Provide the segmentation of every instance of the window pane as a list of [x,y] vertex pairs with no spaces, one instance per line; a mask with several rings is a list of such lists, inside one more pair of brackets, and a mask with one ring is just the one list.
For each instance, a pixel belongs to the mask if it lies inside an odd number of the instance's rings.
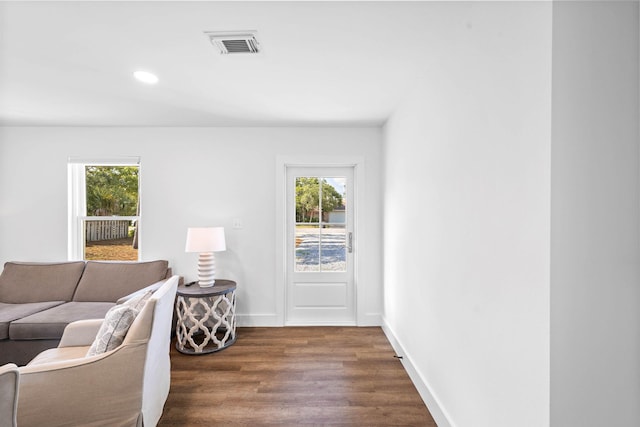
[[322,183],[322,204],[321,208],[323,213],[322,218],[323,222],[334,224],[345,224],[346,220],[346,209],[345,205],[346,201],[346,177],[326,177],[321,179]]
[[327,271],[342,272],[346,271],[346,241],[345,237],[346,221],[346,177],[297,177],[296,182],[296,238],[295,271],[300,272],[307,271]]
[[320,230],[318,225],[298,224],[295,231],[295,271],[299,272],[306,271],[310,271],[315,272],[320,271],[320,252],[319,248],[320,238]]
[[322,201],[321,206],[323,214],[322,216],[323,222],[321,234],[321,271],[327,271],[342,272],[346,271],[346,241],[345,237],[346,209],[345,205],[346,197],[345,189],[346,187],[346,177],[325,177],[321,179],[322,185]]
[[138,216],[138,182],[139,168],[135,166],[86,166],[86,216]]
[[320,249],[321,253],[321,271],[327,271],[342,272],[346,271],[346,252],[345,225],[327,225],[322,228]]
[[123,220],[84,220],[84,260],[111,260],[134,261],[138,261],[138,252],[136,235],[137,221]]
[[109,217],[120,216],[137,217],[139,212],[139,166],[106,166],[86,165],[85,169],[86,185],[86,215],[91,218],[84,221],[83,227],[84,239],[84,260],[120,260],[135,261],[139,260],[137,226],[139,221],[130,219],[114,220],[110,219],[98,220],[94,217]]
[[319,179],[316,177],[298,177],[296,180],[296,223],[318,223],[320,217],[319,194]]

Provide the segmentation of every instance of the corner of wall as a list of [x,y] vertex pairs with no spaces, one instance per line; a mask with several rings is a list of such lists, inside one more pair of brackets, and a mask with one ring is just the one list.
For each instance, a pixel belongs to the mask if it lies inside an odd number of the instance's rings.
[[390,326],[384,317],[382,319],[382,328],[387,338],[398,356],[402,356],[401,362],[402,364],[432,416],[438,427],[456,427],[450,419],[446,411],[440,402],[436,397],[428,383],[420,373],[413,362],[410,354],[407,353]]

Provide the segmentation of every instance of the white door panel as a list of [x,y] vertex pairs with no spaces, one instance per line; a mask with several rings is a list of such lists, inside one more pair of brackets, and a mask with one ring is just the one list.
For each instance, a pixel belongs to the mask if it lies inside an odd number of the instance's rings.
[[325,307],[342,308],[346,309],[348,305],[348,283],[324,283],[294,283],[292,289],[292,300],[294,307],[305,308],[321,308]]

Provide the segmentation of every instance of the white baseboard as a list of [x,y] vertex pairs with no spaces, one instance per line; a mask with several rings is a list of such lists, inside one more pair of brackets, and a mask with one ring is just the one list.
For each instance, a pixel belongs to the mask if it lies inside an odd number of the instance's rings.
[[[237,327],[283,327],[282,319],[276,314],[236,314]],[[382,316],[376,313],[374,314],[366,314],[359,317],[357,326],[367,327],[368,326],[382,326]],[[319,322],[315,323],[311,322],[294,323],[286,323],[286,326],[356,326],[356,322],[338,322],[334,324],[323,322]]]
[[375,326],[382,326],[382,315],[379,313],[367,313],[362,315],[358,316],[358,326],[364,327]]
[[286,321],[284,327],[321,327],[325,326],[330,327],[352,327],[356,326],[356,322],[338,322],[316,321],[317,322],[311,321]]
[[236,323],[238,327],[279,327],[283,326],[281,321],[275,313],[273,314],[236,314]]
[[395,351],[398,356],[402,356],[401,362],[432,416],[439,427],[454,427],[454,425],[450,420],[439,401],[432,392],[428,384],[416,368],[409,354],[404,349],[386,320],[383,317],[382,328],[384,332]]

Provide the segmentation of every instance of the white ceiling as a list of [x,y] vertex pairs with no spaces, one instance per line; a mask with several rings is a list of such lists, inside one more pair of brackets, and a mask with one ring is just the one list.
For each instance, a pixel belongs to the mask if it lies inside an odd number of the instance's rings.
[[[11,126],[128,126],[381,125],[424,72],[431,56],[423,41],[435,37],[424,21],[430,11],[428,3],[412,2],[174,2],[0,2],[0,125]],[[263,50],[259,55],[219,55],[203,31],[256,30]],[[155,86],[144,85],[132,79],[132,72],[138,69],[153,71],[161,81]],[[461,16],[447,24],[463,28],[472,25]],[[457,4],[459,9],[470,8],[470,4]]]

